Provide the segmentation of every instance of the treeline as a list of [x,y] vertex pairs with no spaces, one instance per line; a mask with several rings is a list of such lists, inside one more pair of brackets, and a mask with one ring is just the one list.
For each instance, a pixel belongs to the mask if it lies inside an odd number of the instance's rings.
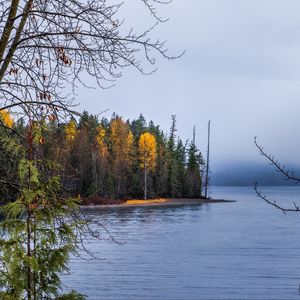
[[[56,171],[60,177],[63,188],[62,192],[65,196],[96,197],[106,199],[146,198],[163,197],[188,198],[201,197],[203,158],[194,141],[184,142],[176,135],[176,117],[172,116],[170,129],[168,133],[164,133],[152,120],[148,124],[142,114],[137,120],[127,121],[115,114],[110,119],[104,118],[100,119],[96,116],[84,112],[79,120],[74,119],[64,124],[57,124],[54,116],[50,116],[35,130],[34,136],[44,156],[35,158],[57,163]],[[18,164],[17,158],[10,159],[8,154],[0,150],[1,180],[8,180],[17,172]],[[24,137],[29,127],[21,119],[13,123],[8,114],[2,114],[2,120],[9,119],[14,133],[12,138],[19,139],[20,135]],[[0,132],[2,136],[8,136],[3,127]],[[0,192],[13,195],[12,191],[2,191]]]

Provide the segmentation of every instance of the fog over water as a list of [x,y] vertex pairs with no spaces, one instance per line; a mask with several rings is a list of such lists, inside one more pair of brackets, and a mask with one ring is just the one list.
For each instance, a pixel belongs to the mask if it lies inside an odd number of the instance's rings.
[[[79,89],[77,99],[83,104],[79,107],[94,113],[109,109],[104,115],[108,117],[114,112],[131,119],[137,118],[141,112],[146,118],[160,124],[164,130],[169,130],[171,113],[177,115],[178,134],[184,139],[191,139],[193,125],[197,127],[197,145],[205,153],[207,120],[212,119],[212,166],[216,168],[227,162],[262,162],[253,144],[253,139],[256,135],[268,152],[273,152],[286,163],[298,164],[300,143],[299,131],[300,125],[299,113],[300,109],[300,2],[296,0],[281,1],[277,0],[197,0],[175,1],[168,6],[162,6],[160,10],[163,17],[170,17],[169,22],[162,24],[152,35],[167,39],[171,54],[186,50],[185,55],[179,60],[171,62],[159,60],[159,70],[151,76],[143,76],[135,70],[124,70],[124,76],[116,82],[116,86],[108,90],[94,89],[96,90]],[[144,7],[137,1],[128,1],[121,12],[127,16],[126,21],[128,25],[135,24],[139,31],[153,24],[154,20],[149,17]]]

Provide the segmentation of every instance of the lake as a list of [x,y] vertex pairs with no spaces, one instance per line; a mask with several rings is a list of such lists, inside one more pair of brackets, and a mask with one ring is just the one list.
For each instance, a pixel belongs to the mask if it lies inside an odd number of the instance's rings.
[[[254,190],[250,187],[211,187],[211,197],[238,201],[234,203],[205,204],[193,206],[92,209],[87,213],[100,216],[101,221],[120,244],[113,242],[104,233],[103,240],[91,240],[87,246],[94,252],[98,259],[84,260],[76,257],[71,260],[71,274],[63,278],[67,289],[73,288],[86,295],[89,300],[130,300],[155,299],[160,300],[239,299],[288,299],[300,299],[298,289],[300,282],[300,213],[292,213],[285,215],[256,197]],[[264,192],[275,200],[286,202],[300,201],[300,187],[263,187]]]

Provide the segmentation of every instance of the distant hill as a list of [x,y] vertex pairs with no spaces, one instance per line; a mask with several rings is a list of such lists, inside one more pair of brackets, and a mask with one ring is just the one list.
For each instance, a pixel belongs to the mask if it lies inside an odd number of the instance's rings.
[[[253,186],[257,181],[260,185],[267,186],[282,186],[295,185],[294,182],[285,180],[282,174],[276,171],[274,167],[270,165],[266,164],[259,164],[243,163],[241,164],[230,164],[219,166],[213,169],[210,175],[211,178],[210,183],[211,185],[220,186]],[[298,175],[300,179],[300,166],[296,167],[290,167],[290,170],[293,170],[295,175]]]

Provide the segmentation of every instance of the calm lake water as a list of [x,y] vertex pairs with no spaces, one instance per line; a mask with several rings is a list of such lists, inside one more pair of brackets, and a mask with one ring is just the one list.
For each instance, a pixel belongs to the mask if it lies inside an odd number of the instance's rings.
[[[216,299],[288,299],[300,299],[298,289],[300,282],[300,213],[285,215],[256,197],[253,188],[213,187],[211,197],[234,200],[238,202],[187,206],[153,208],[124,208],[89,210],[90,214],[99,215],[104,225],[118,241],[126,244],[120,245],[108,240],[94,240],[89,242],[89,247],[100,259],[87,261],[77,258],[71,260],[71,274],[63,279],[68,289],[75,289],[88,296],[89,300],[140,300],[144,299],[183,300]],[[262,189],[275,200],[287,202],[300,200],[300,187],[266,187]]]

